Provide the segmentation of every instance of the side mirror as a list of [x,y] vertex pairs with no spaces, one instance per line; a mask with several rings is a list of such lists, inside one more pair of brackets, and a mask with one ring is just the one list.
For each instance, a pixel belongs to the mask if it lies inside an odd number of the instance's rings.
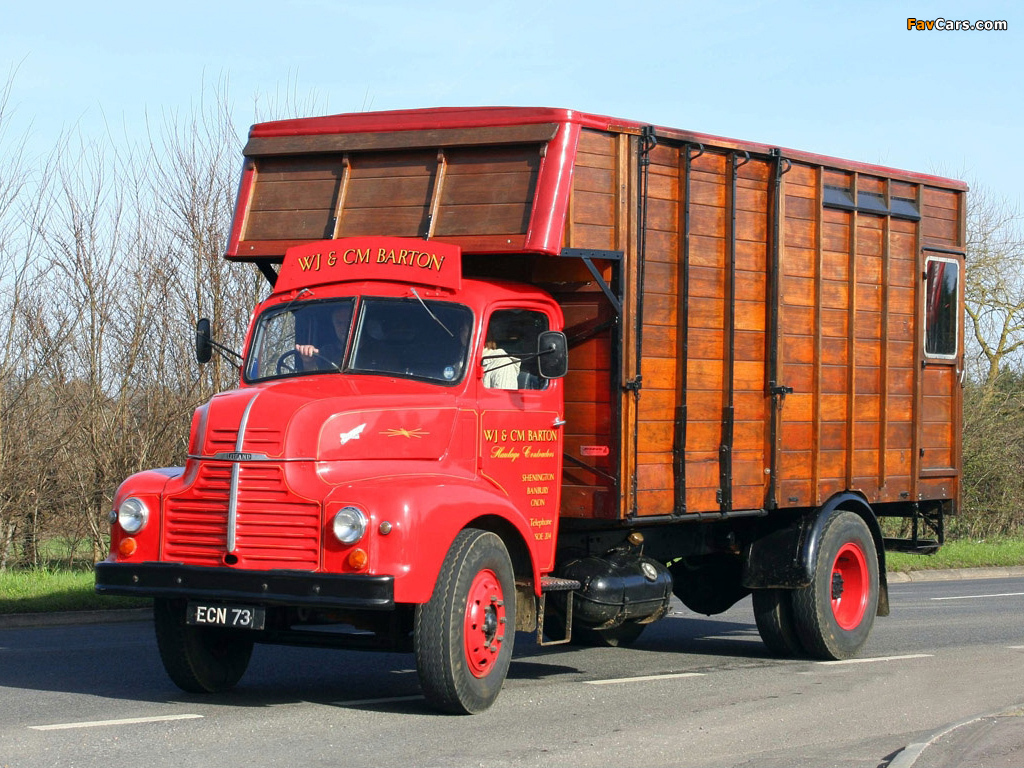
[[558,331],[546,331],[539,334],[537,355],[538,371],[541,377],[545,379],[552,379],[561,378],[566,375],[568,368],[567,341],[565,334]]
[[201,365],[209,362],[212,357],[213,349],[210,320],[207,318],[203,318],[198,321],[196,326],[195,349],[197,362]]

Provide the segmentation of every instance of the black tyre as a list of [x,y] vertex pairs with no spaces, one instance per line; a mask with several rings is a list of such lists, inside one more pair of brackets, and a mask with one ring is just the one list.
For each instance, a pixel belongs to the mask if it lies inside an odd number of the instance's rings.
[[162,599],[154,600],[154,620],[159,651],[164,667],[172,681],[182,690],[193,693],[213,693],[225,691],[234,687],[246,671],[253,649],[253,639],[236,631],[211,627],[199,627],[188,625],[185,620],[186,602],[182,600]]
[[858,514],[848,511],[836,510],[825,526],[813,566],[813,579],[810,585],[792,592],[793,620],[802,646],[814,658],[838,660],[852,658],[867,640],[876,614],[879,594],[878,560],[874,540],[866,523]]
[[456,714],[478,713],[488,708],[497,698],[507,673],[513,651],[516,611],[514,574],[507,548],[496,534],[476,529],[465,529],[457,536],[446,557],[430,600],[416,609],[414,628],[414,646],[420,682],[428,702],[438,710]]
[[783,657],[803,656],[805,652],[800,642],[794,622],[790,591],[779,589],[754,590],[752,596],[755,619],[759,633],[764,643],[772,654]]

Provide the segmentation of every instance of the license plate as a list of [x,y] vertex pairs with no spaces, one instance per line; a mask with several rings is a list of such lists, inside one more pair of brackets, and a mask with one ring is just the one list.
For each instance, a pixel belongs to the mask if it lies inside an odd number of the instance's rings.
[[212,626],[254,630],[263,630],[265,622],[265,608],[252,606],[238,605],[189,603],[186,617],[187,625]]

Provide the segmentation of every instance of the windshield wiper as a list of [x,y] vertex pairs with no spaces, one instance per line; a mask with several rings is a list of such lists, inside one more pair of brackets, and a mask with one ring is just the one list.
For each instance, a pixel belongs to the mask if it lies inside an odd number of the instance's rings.
[[430,309],[417,292],[415,288],[411,288],[411,292],[434,321],[438,323],[448,334],[449,336],[454,338],[454,334]]

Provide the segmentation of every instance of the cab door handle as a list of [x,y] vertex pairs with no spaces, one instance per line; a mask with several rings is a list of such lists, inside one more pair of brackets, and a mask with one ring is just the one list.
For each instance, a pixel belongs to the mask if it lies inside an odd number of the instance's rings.
[[560,427],[566,425],[566,420],[560,418],[556,418],[552,425],[554,427]]

